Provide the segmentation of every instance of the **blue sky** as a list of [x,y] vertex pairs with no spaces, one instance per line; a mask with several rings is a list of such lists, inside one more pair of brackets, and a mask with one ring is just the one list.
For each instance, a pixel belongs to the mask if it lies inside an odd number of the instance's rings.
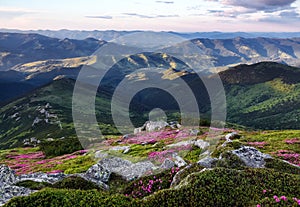
[[193,32],[198,31],[273,31],[278,32],[291,31],[300,31],[300,0],[104,0],[17,0],[0,0],[0,28],[23,29],[56,29],[101,30],[142,30],[165,31]]

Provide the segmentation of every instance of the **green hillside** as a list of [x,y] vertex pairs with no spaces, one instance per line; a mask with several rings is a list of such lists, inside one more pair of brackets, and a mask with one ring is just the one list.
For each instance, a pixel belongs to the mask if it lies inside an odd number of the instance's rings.
[[226,90],[228,117],[228,122],[236,123],[258,129],[299,129],[300,112],[299,108],[300,104],[300,69],[275,63],[269,63],[265,62],[249,66],[243,65],[237,67],[220,73],[222,79]]
[[[62,138],[73,138],[76,136],[73,124],[72,115],[72,99],[73,89],[75,82],[74,80],[66,79],[62,79],[56,81],[29,94],[1,108],[0,113],[1,120],[0,121],[0,149],[22,145],[23,141],[26,139],[34,137],[41,140],[49,138],[57,139]],[[100,113],[98,114],[101,119],[101,126],[104,132],[117,133],[110,125],[110,104],[109,97],[102,92],[96,99],[96,111]]]

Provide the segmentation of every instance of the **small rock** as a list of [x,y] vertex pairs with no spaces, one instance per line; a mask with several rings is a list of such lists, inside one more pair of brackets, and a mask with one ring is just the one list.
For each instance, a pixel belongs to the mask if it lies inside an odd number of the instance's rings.
[[185,160],[176,154],[175,154],[172,156],[176,159],[175,160],[174,162],[177,167],[182,167],[188,164],[184,161]]
[[126,151],[124,150],[129,151],[130,150],[130,146],[116,146],[111,148],[108,150],[115,151]]
[[201,130],[196,129],[192,129],[191,131],[190,129],[190,135],[193,136],[197,136],[200,131]]
[[219,159],[215,158],[213,158],[209,156],[206,157],[198,161],[197,163],[202,166],[207,168],[211,168],[213,167],[215,162]]
[[202,149],[204,149],[210,146],[211,145],[207,142],[200,139],[195,141],[194,140],[194,145]]
[[107,153],[103,153],[102,150],[98,150],[100,151],[96,151],[95,154],[95,158],[97,159],[101,159],[106,157],[109,155]]
[[127,154],[130,150],[130,147],[126,149],[123,151],[123,154]]
[[166,158],[162,164],[161,164],[160,168],[163,169],[170,169],[175,166],[175,163],[171,160],[167,158]]

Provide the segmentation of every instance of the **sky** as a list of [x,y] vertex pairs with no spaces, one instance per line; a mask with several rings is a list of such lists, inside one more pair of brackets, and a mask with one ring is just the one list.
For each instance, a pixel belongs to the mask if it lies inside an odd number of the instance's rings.
[[241,31],[248,32],[300,32],[300,0],[25,0],[0,0],[0,28],[29,30],[44,29],[58,30],[61,29],[84,30],[140,30],[163,31],[190,32],[218,31],[227,32]]

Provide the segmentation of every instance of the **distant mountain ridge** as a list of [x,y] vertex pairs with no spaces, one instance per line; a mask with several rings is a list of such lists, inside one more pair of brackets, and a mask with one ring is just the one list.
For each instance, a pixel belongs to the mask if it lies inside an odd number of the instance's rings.
[[[139,30],[133,31],[127,31],[105,30],[102,31],[98,30],[89,31],[83,30],[70,30],[66,29],[58,30],[28,30],[6,29],[0,29],[0,32],[21,33],[34,33],[50,37],[62,39],[66,38],[73,39],[78,39],[80,40],[88,38],[93,38],[102,40],[107,41],[117,38],[123,35],[135,33],[140,32]],[[230,39],[238,37],[249,38],[263,37],[268,38],[291,38],[300,37],[300,32],[221,32],[217,31],[207,32],[174,32],[170,31],[166,33],[177,35],[189,39],[205,38],[212,39]]]
[[[245,38],[238,37],[231,39],[207,39],[201,38],[191,40],[202,52],[197,57],[198,61],[210,62],[208,70],[214,67],[225,67],[229,65],[235,65],[243,63],[250,64],[265,61],[270,61],[282,63],[294,66],[300,66],[300,38],[281,39],[275,38]],[[12,69],[18,65],[25,64],[30,68],[31,62],[51,60],[47,64],[51,64],[57,60],[75,58],[81,58],[90,56],[97,50],[107,42],[91,38],[81,40],[52,38],[36,34],[1,33],[0,34],[0,71]],[[24,72],[26,65],[22,65]]]
[[90,38],[83,40],[77,40],[65,38],[65,39],[52,38],[44,36],[37,34],[30,34],[8,33],[0,33],[0,70],[8,70],[18,64],[22,64],[37,61],[52,59],[59,59],[79,57],[91,55],[94,52],[106,42]]

